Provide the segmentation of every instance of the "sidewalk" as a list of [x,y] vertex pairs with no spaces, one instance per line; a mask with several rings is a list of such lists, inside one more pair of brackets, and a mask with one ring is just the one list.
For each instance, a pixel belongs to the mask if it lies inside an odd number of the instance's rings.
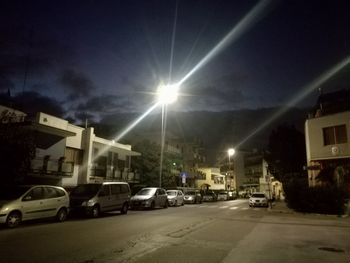
[[287,204],[283,201],[276,201],[272,203],[272,208],[270,208],[269,206],[268,211],[272,212],[281,213],[287,213],[289,214],[298,213],[293,210],[287,207]]
[[288,208],[286,202],[282,201],[276,201],[272,203],[272,208],[269,207],[268,210],[270,212],[280,213],[291,214],[303,214],[314,215],[331,216],[343,218],[350,218],[349,212],[346,214],[340,216],[336,215],[317,214],[309,213],[304,213],[295,211],[292,209]]

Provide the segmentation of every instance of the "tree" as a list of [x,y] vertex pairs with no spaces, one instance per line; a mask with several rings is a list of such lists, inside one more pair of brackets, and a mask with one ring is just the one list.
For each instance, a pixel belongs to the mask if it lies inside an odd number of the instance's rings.
[[16,184],[22,182],[26,174],[30,170],[31,161],[34,157],[35,153],[34,132],[30,130],[21,123],[5,123],[0,120],[0,165],[2,170],[0,179],[2,184]]
[[[160,146],[157,144],[148,140],[144,140],[139,142],[134,145],[134,150],[140,152],[141,156],[135,158],[133,162],[133,167],[141,176],[141,183],[150,186],[159,186],[160,157]],[[178,176],[174,176],[171,172],[172,169],[181,169],[181,165],[182,161],[176,156],[166,153],[164,153],[163,160],[162,183],[162,187],[172,187],[177,185],[178,180]]]
[[304,167],[306,163],[306,156],[305,139],[304,134],[299,131],[293,126],[285,125],[281,125],[271,132],[269,139],[267,160],[269,164],[270,171],[274,176],[278,180],[282,182],[286,182],[294,177],[303,177],[305,174]]

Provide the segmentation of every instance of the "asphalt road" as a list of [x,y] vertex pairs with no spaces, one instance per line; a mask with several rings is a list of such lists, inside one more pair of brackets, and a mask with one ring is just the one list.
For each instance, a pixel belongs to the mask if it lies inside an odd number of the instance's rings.
[[118,213],[108,213],[96,219],[72,218],[63,223],[47,222],[33,222],[27,223],[15,229],[0,228],[0,262],[46,262],[50,263],[63,262],[93,263],[98,262],[223,262],[309,262],[313,260],[318,263],[323,262],[350,262],[350,219],[331,216],[292,214],[285,214],[272,211],[266,208],[249,208],[246,200],[235,200],[212,203],[207,203],[147,211],[130,211],[126,216]]

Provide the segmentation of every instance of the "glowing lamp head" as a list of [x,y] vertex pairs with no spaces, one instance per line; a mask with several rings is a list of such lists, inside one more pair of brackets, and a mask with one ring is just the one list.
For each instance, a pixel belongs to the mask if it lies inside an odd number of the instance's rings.
[[228,150],[228,154],[230,157],[234,155],[235,153],[235,149],[231,148]]
[[157,94],[158,96],[158,102],[162,104],[170,104],[176,101],[178,96],[179,85],[175,84],[171,85],[160,85],[158,88]]

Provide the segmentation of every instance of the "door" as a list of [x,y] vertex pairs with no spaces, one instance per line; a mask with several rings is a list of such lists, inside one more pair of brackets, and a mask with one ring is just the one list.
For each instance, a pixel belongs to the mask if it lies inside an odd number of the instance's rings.
[[56,188],[47,186],[48,187],[44,187],[45,206],[47,211],[47,215],[48,217],[52,217],[56,216],[57,213],[59,208],[63,206],[66,206],[66,196],[61,194],[60,193]]
[[116,210],[120,209],[122,205],[121,192],[121,185],[117,184],[111,184],[111,205],[114,206],[110,209]]
[[23,220],[42,218],[47,217],[48,214],[46,205],[44,197],[44,188],[42,187],[34,187],[22,198],[22,202],[21,206],[23,214]]
[[113,201],[111,197],[110,185],[108,184],[106,185],[102,185],[101,189],[98,196],[98,202],[100,205],[100,209],[102,212],[105,211],[109,211],[113,209]]

